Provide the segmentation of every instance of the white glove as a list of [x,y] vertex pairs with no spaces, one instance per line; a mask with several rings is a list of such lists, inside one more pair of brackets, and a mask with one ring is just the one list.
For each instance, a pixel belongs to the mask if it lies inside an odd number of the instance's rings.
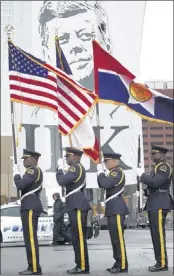
[[137,197],[140,197],[140,192],[138,191],[136,191],[135,194]]
[[63,169],[65,174],[66,173],[67,173],[69,168],[71,167],[67,165],[67,164],[63,166],[65,167]]
[[19,174],[20,176],[20,172],[19,165],[17,164],[13,164],[12,171],[13,169],[13,178],[14,176]]
[[64,160],[61,158],[59,158],[57,162],[58,166],[58,169],[62,169],[63,171],[64,165]]
[[107,168],[105,171],[105,176],[107,176],[108,177],[110,172]]
[[144,169],[142,168],[137,168],[136,172],[139,177],[142,177],[140,176],[144,173]]
[[62,197],[61,199],[63,203],[66,203],[66,201],[65,197]]
[[98,177],[101,173],[106,173],[104,171],[103,164],[97,164],[97,173]]

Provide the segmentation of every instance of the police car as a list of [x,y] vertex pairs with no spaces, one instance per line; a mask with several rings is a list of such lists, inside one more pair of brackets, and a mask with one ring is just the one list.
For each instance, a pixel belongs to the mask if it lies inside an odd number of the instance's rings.
[[[17,202],[10,203],[3,205],[0,206],[1,212],[1,221],[0,226],[1,224],[0,242],[7,243],[23,242],[23,232],[21,219],[20,214],[20,203],[19,201]],[[39,242],[48,242],[50,243],[53,239],[53,221],[52,208],[48,208],[48,212],[45,210],[41,215],[38,222],[38,231],[37,233]],[[87,239],[91,239],[92,237],[96,238],[99,234],[99,227],[97,222],[92,223],[88,219],[87,230]],[[64,222],[65,226],[69,224],[68,214],[66,212],[64,215]],[[59,237],[59,243],[62,244],[67,243],[65,242],[63,237]]]
[[[2,236],[1,238],[3,243],[22,242],[23,242],[23,235],[22,224],[20,214],[20,204],[17,202],[13,203],[11,203],[0,206],[1,212],[1,232]],[[38,224],[38,240],[41,241],[52,241],[52,237],[53,233],[52,231],[53,227],[53,217],[48,215],[46,211],[44,212],[46,213],[42,213],[39,219]]]

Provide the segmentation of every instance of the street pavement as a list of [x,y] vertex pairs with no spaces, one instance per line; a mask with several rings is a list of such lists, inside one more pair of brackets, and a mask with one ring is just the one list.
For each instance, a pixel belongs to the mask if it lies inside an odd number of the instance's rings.
[[[126,230],[125,235],[129,267],[129,271],[127,274],[123,273],[118,275],[137,276],[146,276],[150,275],[155,276],[164,276],[173,275],[173,231],[167,231],[167,249],[169,261],[169,272],[149,273],[147,270],[148,266],[155,264],[153,250],[149,230]],[[40,261],[43,271],[43,275],[48,276],[62,276],[67,275],[66,270],[74,267],[74,255],[72,246],[67,245],[54,247],[45,245],[40,247]],[[108,231],[100,231],[99,237],[88,241],[89,254],[90,260],[91,276],[101,276],[112,275],[108,272],[104,270],[107,268],[112,266],[114,262],[112,255],[112,251]],[[26,268],[26,256],[24,247],[16,247],[9,245],[6,247],[1,247],[1,276],[11,276],[18,275],[18,272]]]

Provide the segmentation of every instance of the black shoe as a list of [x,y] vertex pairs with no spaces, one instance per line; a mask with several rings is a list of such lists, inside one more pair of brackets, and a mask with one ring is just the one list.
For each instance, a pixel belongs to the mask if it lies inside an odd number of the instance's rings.
[[156,264],[157,265],[151,266],[148,268],[149,273],[150,272],[155,272],[164,271],[168,271],[168,267],[166,266],[162,268],[161,266]]
[[118,265],[116,260],[115,262],[111,268],[107,268],[106,271],[110,272],[110,270],[117,267]]
[[55,243],[51,243],[53,244],[50,244],[50,246],[57,246],[59,244]]
[[69,240],[68,243],[68,245],[72,245],[72,240]]
[[128,269],[123,269],[116,267],[115,268],[111,268],[105,269],[112,274],[123,273],[127,273],[128,271]]
[[83,270],[79,268],[76,267],[70,270],[67,270],[67,273],[72,275],[73,274],[89,274],[89,271],[87,270]]
[[111,269],[115,268],[115,264],[110,268],[106,268],[106,271],[109,272],[111,271]]
[[20,275],[42,275],[42,271],[36,272],[32,272],[32,271],[27,269],[27,270],[17,273]]

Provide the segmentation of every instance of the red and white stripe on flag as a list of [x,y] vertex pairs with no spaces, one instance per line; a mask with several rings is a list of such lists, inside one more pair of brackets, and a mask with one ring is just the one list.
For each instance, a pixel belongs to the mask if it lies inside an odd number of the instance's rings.
[[89,116],[86,116],[85,118],[74,131],[71,137],[73,146],[83,149],[84,153],[90,157],[93,161],[97,163],[99,159],[99,143],[96,137],[90,121]]
[[10,87],[10,92],[11,100],[19,102],[22,102],[26,104],[40,106],[40,107],[52,109],[54,112],[58,112],[59,122],[59,130],[63,135],[67,135],[73,132],[79,124],[80,124],[95,102],[96,96],[95,94],[84,92],[82,88],[76,87],[69,82],[64,79],[57,78],[56,74],[49,72],[47,78],[43,77],[35,76],[14,71],[10,71],[9,77]]
[[[74,86],[63,78],[58,77],[57,85],[58,97],[58,104],[59,128],[61,132],[65,135],[72,133],[82,122],[92,106],[95,104],[96,94],[84,92],[82,88]],[[85,131],[85,129],[82,130]],[[88,145],[89,147],[89,142]]]
[[47,78],[45,78],[28,74],[21,73],[16,71],[10,71],[9,74],[10,96],[11,100],[18,102],[22,102],[26,104],[38,106],[51,109],[52,110],[56,112],[57,112],[58,108],[57,93],[57,79],[54,73],[49,72]]

